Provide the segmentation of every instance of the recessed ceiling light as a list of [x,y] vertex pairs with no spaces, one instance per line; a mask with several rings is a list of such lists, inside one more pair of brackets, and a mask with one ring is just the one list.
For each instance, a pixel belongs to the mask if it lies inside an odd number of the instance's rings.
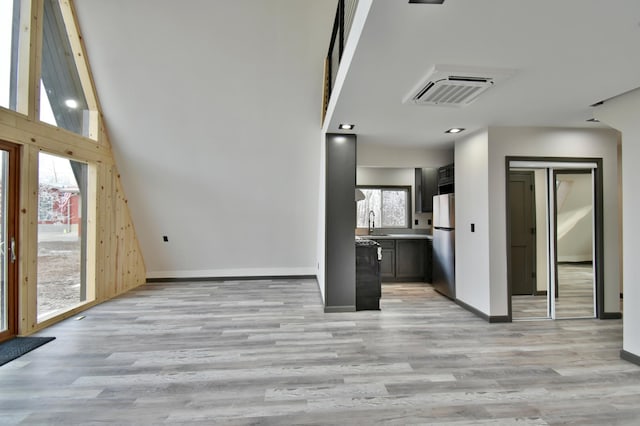
[[339,127],[340,130],[352,130],[355,126],[356,125],[350,124],[340,124]]
[[409,0],[409,3],[422,4],[443,4],[444,2],[444,0]]
[[444,133],[450,133],[452,134],[459,133],[465,130],[464,128],[452,128],[448,130]]
[[67,107],[74,109],[78,108],[78,103],[76,100],[72,99],[68,99],[64,102]]

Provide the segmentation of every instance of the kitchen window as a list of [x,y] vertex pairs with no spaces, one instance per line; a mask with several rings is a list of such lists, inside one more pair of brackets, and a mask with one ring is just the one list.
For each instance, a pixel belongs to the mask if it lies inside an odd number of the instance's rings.
[[368,228],[370,224],[369,219],[370,215],[372,220],[375,224],[375,228],[410,228],[410,187],[397,186],[373,187],[358,186],[365,196],[363,200],[357,202],[357,227],[362,228]]

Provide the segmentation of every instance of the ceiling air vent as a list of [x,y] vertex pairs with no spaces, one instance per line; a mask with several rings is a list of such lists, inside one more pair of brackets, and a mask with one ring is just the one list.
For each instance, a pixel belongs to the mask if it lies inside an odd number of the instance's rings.
[[468,105],[474,101],[484,92],[495,85],[496,81],[501,80],[510,75],[510,70],[482,69],[463,67],[435,66],[414,90],[405,98],[405,102],[423,105],[459,107]]

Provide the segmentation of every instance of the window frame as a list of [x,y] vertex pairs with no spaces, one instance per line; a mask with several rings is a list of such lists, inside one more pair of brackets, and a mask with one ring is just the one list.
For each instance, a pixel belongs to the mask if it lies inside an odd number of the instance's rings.
[[[381,226],[383,222],[382,218],[376,218],[376,223],[380,223],[380,226],[376,227],[375,229],[389,230],[412,229],[412,185],[356,185],[356,189],[365,190],[380,190],[384,192],[386,190],[393,190],[397,191],[399,190],[406,191],[407,196],[406,211],[406,220],[407,226],[403,227],[383,227]],[[357,227],[357,208],[356,206],[356,229],[368,229],[368,227]],[[382,202],[383,198],[381,193],[381,211],[383,211]]]
[[7,91],[8,96],[6,104],[0,104],[0,108],[11,111],[20,112],[24,113],[24,111],[18,111],[18,84],[21,49],[20,43],[21,38],[25,36],[20,30],[22,27],[21,23],[23,6],[21,1],[8,0],[6,4],[11,4],[10,22],[8,30],[9,36],[9,50],[1,52],[4,57],[8,52],[8,69],[3,69],[3,75],[7,75],[8,79],[6,80],[3,78],[0,84],[4,86]]
[[[95,302],[96,298],[96,249],[95,245],[96,235],[96,209],[96,178],[95,163],[88,160],[73,158],[53,150],[40,149],[37,156],[37,182],[40,189],[41,178],[40,165],[41,155],[49,156],[68,161],[74,174],[80,198],[78,225],[82,231],[80,239],[79,268],[80,277],[79,301],[46,315],[39,312],[39,307],[36,296],[36,325],[46,327],[79,308]],[[40,214],[40,194],[38,189],[37,202],[38,211],[36,215],[37,219],[35,232],[36,238],[36,248],[40,245],[39,230]],[[82,166],[78,176],[73,169],[73,162]],[[36,288],[38,292],[41,284],[36,273]],[[36,266],[39,261],[39,254],[36,258]],[[51,204],[55,206],[55,201]]]

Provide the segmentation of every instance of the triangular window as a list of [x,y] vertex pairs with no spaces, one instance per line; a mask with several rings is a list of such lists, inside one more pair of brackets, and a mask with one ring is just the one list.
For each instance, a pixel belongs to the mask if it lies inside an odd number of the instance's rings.
[[[92,93],[85,92],[78,66],[86,67],[78,39],[76,36],[73,44],[70,38],[77,34],[73,17],[68,5],[56,0],[44,0],[43,17],[43,34],[40,101],[40,120],[84,136],[97,139],[95,132],[97,115]],[[89,87],[91,82],[85,82]]]
[[17,101],[18,57],[19,47],[18,42],[20,23],[20,1],[10,0],[0,0],[0,107],[17,110]]

